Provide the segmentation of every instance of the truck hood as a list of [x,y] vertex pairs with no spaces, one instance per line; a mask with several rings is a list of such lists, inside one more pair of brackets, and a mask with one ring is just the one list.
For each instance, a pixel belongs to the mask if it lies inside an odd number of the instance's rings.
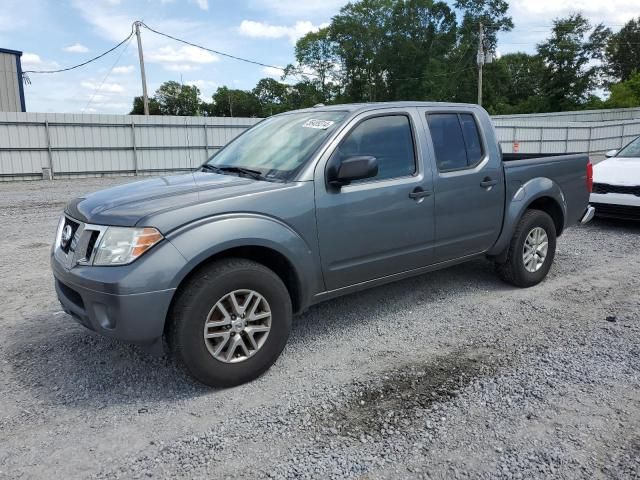
[[594,182],[612,185],[627,186],[636,186],[640,185],[640,158],[634,157],[611,157],[599,163],[594,166]]
[[201,172],[191,174],[177,175],[154,178],[109,188],[77,198],[68,204],[65,211],[70,216],[86,223],[101,225],[124,226],[134,226],[143,219],[157,213],[182,208],[187,206],[283,188],[287,184],[261,181],[235,176]]

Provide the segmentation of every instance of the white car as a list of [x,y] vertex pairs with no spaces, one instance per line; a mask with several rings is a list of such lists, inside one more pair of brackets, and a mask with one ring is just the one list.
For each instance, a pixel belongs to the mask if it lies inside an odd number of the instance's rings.
[[607,159],[593,166],[593,188],[590,198],[590,204],[595,207],[595,216],[640,220],[640,136],[619,150],[611,150],[606,153]]

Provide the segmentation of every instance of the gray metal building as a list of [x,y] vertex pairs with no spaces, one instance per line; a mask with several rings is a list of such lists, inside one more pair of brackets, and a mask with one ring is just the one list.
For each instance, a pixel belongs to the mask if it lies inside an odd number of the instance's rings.
[[0,112],[26,112],[26,109],[22,76],[21,60],[22,52],[18,51],[0,48]]

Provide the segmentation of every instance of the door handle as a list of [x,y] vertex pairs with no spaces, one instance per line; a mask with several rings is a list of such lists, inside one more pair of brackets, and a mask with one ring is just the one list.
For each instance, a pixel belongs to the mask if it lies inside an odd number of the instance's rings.
[[433,193],[432,192],[425,190],[420,187],[416,187],[413,191],[409,193],[409,198],[416,200],[424,198],[429,196]]
[[489,188],[496,185],[499,182],[496,180],[494,180],[489,177],[485,177],[480,183],[480,186],[484,188]]

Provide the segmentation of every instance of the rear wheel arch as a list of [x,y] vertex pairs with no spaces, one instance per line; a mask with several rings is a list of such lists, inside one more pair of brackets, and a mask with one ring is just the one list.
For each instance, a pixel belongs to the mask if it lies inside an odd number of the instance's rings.
[[548,214],[552,219],[554,223],[556,231],[556,236],[559,237],[562,233],[564,229],[565,218],[565,214],[559,202],[551,196],[541,196],[530,202],[524,210],[523,215],[529,210],[539,210]]

